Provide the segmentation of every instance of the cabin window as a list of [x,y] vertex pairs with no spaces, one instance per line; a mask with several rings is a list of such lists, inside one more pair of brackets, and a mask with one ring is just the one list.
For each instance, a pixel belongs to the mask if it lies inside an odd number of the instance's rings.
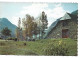
[[69,30],[67,29],[63,29],[62,32],[62,38],[68,38],[69,36]]
[[63,21],[63,25],[62,23],[63,27],[68,25],[68,22],[67,21]]

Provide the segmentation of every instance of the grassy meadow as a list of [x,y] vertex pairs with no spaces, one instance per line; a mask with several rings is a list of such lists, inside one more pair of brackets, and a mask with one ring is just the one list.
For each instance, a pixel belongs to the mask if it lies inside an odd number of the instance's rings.
[[13,41],[9,40],[9,41],[4,40],[0,40],[0,55],[46,55],[59,56],[77,56],[77,48],[78,50],[77,45],[77,40],[69,39],[39,39],[41,40],[31,41]]

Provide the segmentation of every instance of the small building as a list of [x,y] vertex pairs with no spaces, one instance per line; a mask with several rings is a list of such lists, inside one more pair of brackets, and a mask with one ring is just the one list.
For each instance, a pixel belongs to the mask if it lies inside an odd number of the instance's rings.
[[58,19],[56,19],[58,20],[53,23],[52,24],[47,33],[45,37],[46,38],[50,39],[51,38],[70,38],[74,39],[77,38],[78,24],[78,17],[79,16],[75,15],[69,13],[66,13],[64,16]]

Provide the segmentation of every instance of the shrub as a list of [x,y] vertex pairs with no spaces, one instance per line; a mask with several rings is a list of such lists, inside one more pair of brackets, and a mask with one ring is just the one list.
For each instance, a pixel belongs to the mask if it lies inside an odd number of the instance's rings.
[[2,39],[1,37],[0,39]]
[[35,39],[28,39],[28,41],[35,41]]
[[62,43],[60,40],[58,44],[57,42],[56,46],[55,43],[50,43],[47,47],[43,49],[45,55],[60,55],[58,56],[64,55],[62,56],[67,55],[68,51],[68,48],[67,48],[65,43]]
[[22,45],[26,46],[26,43],[25,43]]
[[11,37],[7,38],[7,40],[12,40],[17,41],[17,38],[16,38]]
[[32,41],[35,41],[35,39],[32,39]]

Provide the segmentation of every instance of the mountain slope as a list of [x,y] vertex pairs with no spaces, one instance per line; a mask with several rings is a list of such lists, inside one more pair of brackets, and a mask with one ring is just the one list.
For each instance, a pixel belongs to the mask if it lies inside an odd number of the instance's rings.
[[70,14],[77,15],[78,15],[78,10],[74,11]]
[[13,32],[11,33],[14,37],[15,35],[15,31],[17,26],[13,25],[7,18],[0,18],[0,32],[3,28],[7,27]]

